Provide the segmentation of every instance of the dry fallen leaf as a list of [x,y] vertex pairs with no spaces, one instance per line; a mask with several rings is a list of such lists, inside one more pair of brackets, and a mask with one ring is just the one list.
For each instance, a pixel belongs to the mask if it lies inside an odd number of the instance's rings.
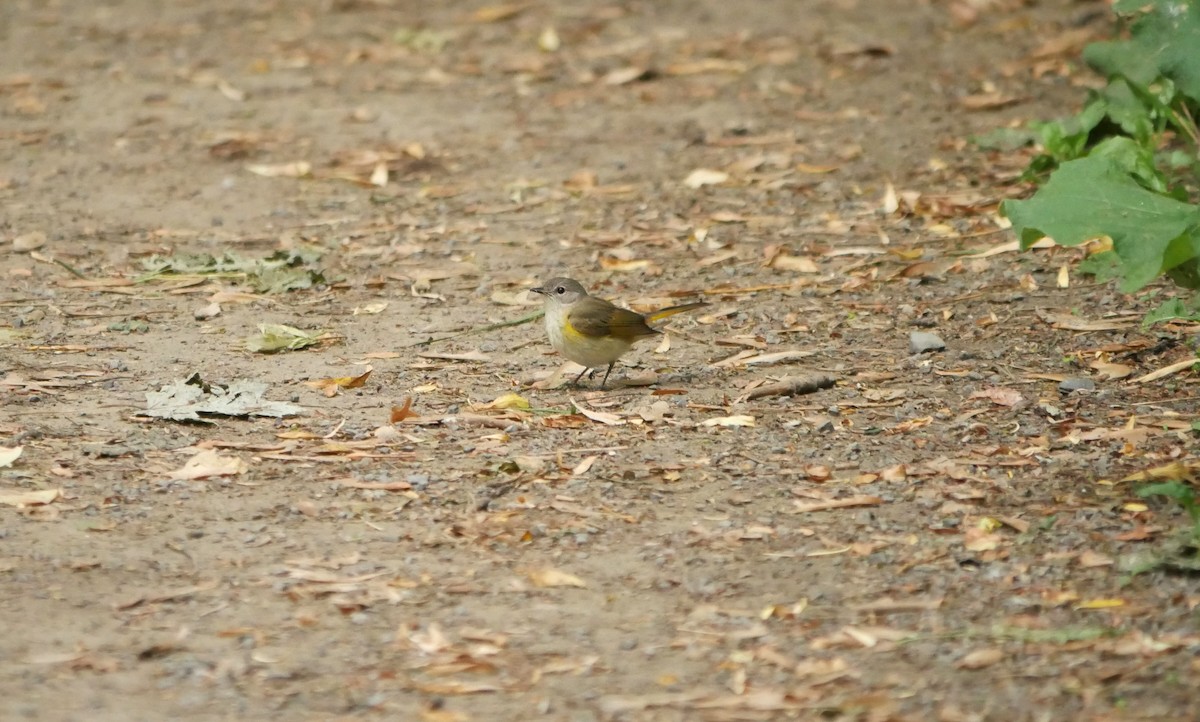
[[767,265],[772,268],[783,271],[787,271],[799,273],[812,274],[819,273],[819,269],[815,262],[810,258],[805,256],[794,256],[781,253],[773,258]]
[[582,415],[591,420],[607,425],[618,425],[625,424],[626,420],[615,414],[588,409],[580,404],[571,397],[570,401],[573,407]]
[[516,16],[522,12],[528,7],[528,3],[507,3],[509,4],[490,5],[481,7],[472,12],[470,16],[471,20],[477,23],[495,23],[510,19]]
[[1108,556],[1092,550],[1085,550],[1078,556],[1077,560],[1080,566],[1086,568],[1092,568],[1106,566],[1110,566],[1114,564],[1114,559]]
[[236,456],[220,456],[216,450],[209,449],[201,451],[188,460],[180,469],[168,473],[167,477],[178,480],[193,480],[216,476],[227,476],[240,474],[245,472],[247,468],[246,463]]
[[971,651],[960,659],[958,661],[956,665],[961,669],[976,670],[991,666],[1004,660],[1005,654],[1001,649],[993,648],[984,648]]
[[596,455],[591,455],[580,461],[572,471],[572,476],[581,476],[587,473],[600,457]]
[[304,382],[304,384],[322,391],[326,397],[335,397],[341,388],[349,389],[363,387],[373,370],[369,367],[366,371],[358,376],[350,377],[339,377],[320,379]]
[[985,398],[1000,406],[1012,407],[1021,403],[1025,399],[1019,392],[1013,389],[998,387],[992,387],[972,393],[970,398]]
[[1115,380],[1127,377],[1133,373],[1134,367],[1124,364],[1102,361],[1095,361],[1089,364],[1089,368],[1096,370],[1099,380]]
[[963,534],[963,542],[964,546],[967,550],[977,552],[994,550],[1001,544],[1002,538],[999,534],[980,527],[968,527]]
[[17,507],[38,506],[49,504],[60,498],[62,494],[61,489],[49,489],[45,490],[29,491],[7,493],[0,493],[0,505],[13,506]]
[[487,405],[487,408],[527,411],[531,409],[530,401],[519,394],[510,392],[499,397]]
[[726,427],[755,427],[755,420],[753,416],[745,415],[735,415],[731,416],[710,418],[700,423],[701,427],[713,427],[717,426]]
[[715,185],[723,183],[729,180],[729,174],[722,171],[701,168],[691,172],[683,181],[684,185],[690,188],[697,189],[707,185]]
[[580,578],[574,575],[555,568],[543,568],[527,572],[528,576],[535,586],[544,588],[559,587],[587,588],[587,584]]
[[398,407],[392,406],[390,416],[390,423],[398,423],[410,418],[419,418],[421,415],[411,409],[412,401],[412,397],[405,397],[402,406]]
[[0,468],[5,467],[10,467],[21,455],[23,451],[23,446],[18,446],[14,447],[0,447]]
[[1101,610],[1121,607],[1125,605],[1125,601],[1121,599],[1111,598],[1100,598],[1098,599],[1091,599],[1082,601],[1073,607],[1077,610]]
[[265,177],[281,177],[300,178],[309,176],[311,172],[311,164],[305,161],[294,161],[296,162],[273,164],[253,164],[246,166],[247,170],[254,174]]

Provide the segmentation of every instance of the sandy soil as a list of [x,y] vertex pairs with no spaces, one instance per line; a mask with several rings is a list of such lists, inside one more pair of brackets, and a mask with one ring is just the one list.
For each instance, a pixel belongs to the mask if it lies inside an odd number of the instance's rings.
[[[1176,509],[1139,499],[1125,475],[1189,457],[1198,386],[1188,371],[1145,384],[1130,381],[1190,355],[1179,329],[1142,330],[1139,319],[1165,288],[1135,299],[1069,272],[1078,252],[978,255],[1011,240],[995,214],[999,199],[1017,194],[1026,152],[984,153],[966,142],[974,133],[1072,110],[1088,77],[1073,62],[1105,5],[1082,2],[891,3],[878,0],[477,4],[358,0],[4,1],[0,13],[0,443],[22,454],[0,473],[0,718],[51,720],[275,719],[552,720],[937,720],[1184,719],[1195,714],[1200,582],[1159,571],[1130,578],[1122,560],[1160,544],[1184,523]],[[565,387],[539,322],[513,323],[539,308],[525,289],[560,273],[639,311],[701,297],[711,306],[665,323],[667,343],[645,342],[619,366],[609,389]],[[179,422],[139,415],[152,392],[198,373],[208,383],[265,382],[267,399],[301,406],[300,416]],[[297,267],[314,287],[277,293],[239,272],[144,275],[150,259],[200,253],[256,259],[307,248]],[[329,334],[312,348],[265,356],[244,348],[263,322]],[[826,374],[837,384],[806,395],[753,395],[770,382]],[[307,382],[356,376],[373,369],[363,385],[330,396]],[[914,355],[910,332],[938,334],[946,350]],[[1059,393],[1060,379],[1090,378],[1092,392]],[[511,324],[440,341],[456,331]]]

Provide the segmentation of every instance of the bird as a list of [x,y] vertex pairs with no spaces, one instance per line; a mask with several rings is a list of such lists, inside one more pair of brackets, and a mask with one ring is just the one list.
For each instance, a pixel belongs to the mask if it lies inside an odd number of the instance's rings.
[[602,390],[617,360],[632,348],[634,342],[660,333],[648,324],[666,317],[708,305],[704,302],[694,302],[668,307],[645,315],[617,306],[606,300],[589,295],[582,284],[572,278],[556,277],[530,290],[544,297],[545,327],[552,347],[566,358],[585,367],[575,379],[572,385],[577,385],[584,374],[607,366],[601,385]]

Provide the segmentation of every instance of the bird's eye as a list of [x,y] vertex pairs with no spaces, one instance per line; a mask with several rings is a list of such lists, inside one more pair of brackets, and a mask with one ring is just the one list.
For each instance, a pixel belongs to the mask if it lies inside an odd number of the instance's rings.
[[560,286],[556,287],[555,292],[560,295],[565,294],[566,290],[564,286]]

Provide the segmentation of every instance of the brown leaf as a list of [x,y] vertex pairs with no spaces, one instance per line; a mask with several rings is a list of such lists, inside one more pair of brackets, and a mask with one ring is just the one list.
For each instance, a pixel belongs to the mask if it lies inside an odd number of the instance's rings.
[[1097,360],[1089,364],[1089,368],[1095,370],[1101,380],[1115,380],[1127,377],[1133,373],[1134,368],[1128,365]]
[[390,423],[398,423],[410,418],[419,418],[420,414],[412,410],[412,397],[406,396],[401,407],[392,406],[390,416]]
[[970,652],[961,658],[955,665],[961,669],[976,670],[985,668],[1001,662],[1005,657],[1003,650],[996,648],[982,648]]
[[308,386],[320,390],[328,397],[332,397],[336,396],[340,389],[345,388],[349,389],[362,387],[372,372],[372,368],[368,368],[363,374],[353,377],[337,377],[314,380],[303,382]]
[[470,18],[473,22],[482,23],[495,23],[510,19],[521,13],[528,7],[528,3],[506,3],[508,4],[491,5],[480,7],[470,14]]
[[1014,105],[1021,102],[1022,98],[997,92],[987,92],[958,98],[960,106],[969,111],[994,110]]

